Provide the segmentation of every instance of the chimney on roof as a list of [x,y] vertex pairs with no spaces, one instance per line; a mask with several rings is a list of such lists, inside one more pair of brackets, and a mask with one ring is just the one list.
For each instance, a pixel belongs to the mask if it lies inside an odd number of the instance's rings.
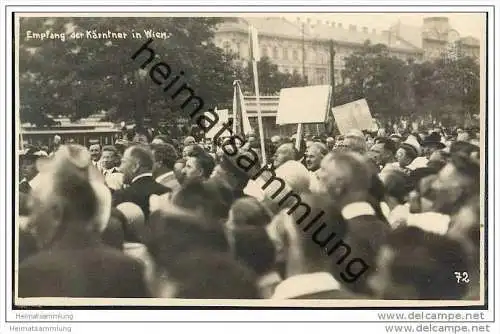
[[367,33],[366,34],[368,33],[368,28],[367,27],[363,27],[362,29],[363,33]]
[[349,30],[354,31],[356,31],[357,28],[356,25],[354,25],[350,24],[349,26]]
[[333,27],[335,27],[335,23],[333,20],[330,25]]
[[338,28],[343,28],[343,24],[342,23],[338,23]]

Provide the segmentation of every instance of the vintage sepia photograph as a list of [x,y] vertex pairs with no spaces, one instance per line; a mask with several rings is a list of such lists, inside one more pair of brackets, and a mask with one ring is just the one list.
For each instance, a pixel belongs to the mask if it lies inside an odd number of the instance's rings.
[[21,307],[52,306],[130,306],[349,307],[484,306],[488,288],[486,248],[486,135],[487,13],[470,12],[341,12],[87,13],[69,12],[19,12],[13,14],[14,96],[13,199],[15,211],[12,224],[14,305]]

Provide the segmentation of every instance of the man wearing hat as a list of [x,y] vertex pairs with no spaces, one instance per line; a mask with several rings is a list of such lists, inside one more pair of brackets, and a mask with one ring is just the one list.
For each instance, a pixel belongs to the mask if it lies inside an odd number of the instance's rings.
[[402,136],[401,135],[397,133],[394,133],[390,135],[390,139],[396,143],[398,146],[402,139]]
[[435,151],[444,149],[446,146],[442,141],[441,135],[437,132],[433,132],[425,138],[422,144],[423,148],[423,152],[426,157],[429,158]]
[[399,146],[395,154],[396,162],[388,164],[384,168],[381,172],[382,174],[391,170],[398,170],[408,175],[410,174],[411,170],[409,167],[412,163],[418,156],[418,149],[415,142],[411,140],[407,140]]

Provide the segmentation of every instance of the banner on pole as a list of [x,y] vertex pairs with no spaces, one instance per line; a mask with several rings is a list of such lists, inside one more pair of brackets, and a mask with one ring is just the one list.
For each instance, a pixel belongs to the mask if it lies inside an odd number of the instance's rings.
[[[224,109],[220,110],[216,109],[213,111],[218,115],[219,119],[219,120],[210,130],[205,133],[205,138],[214,138],[214,137],[223,127],[222,123],[227,123],[229,120],[229,111],[228,109]],[[214,118],[208,113],[206,113],[208,118]]]
[[239,80],[235,80],[233,84],[234,88],[233,103],[233,134],[243,136],[253,131],[250,124],[246,111],[243,93],[242,93]]
[[369,107],[365,99],[362,99],[332,108],[331,110],[338,128],[341,134],[344,134],[348,132],[353,129],[363,130],[367,130],[371,131],[373,127],[374,121],[371,115]]
[[281,89],[276,120],[276,124],[280,125],[287,124],[316,123],[324,123],[326,120],[330,102],[332,90],[330,85],[320,85],[316,86],[312,86]]

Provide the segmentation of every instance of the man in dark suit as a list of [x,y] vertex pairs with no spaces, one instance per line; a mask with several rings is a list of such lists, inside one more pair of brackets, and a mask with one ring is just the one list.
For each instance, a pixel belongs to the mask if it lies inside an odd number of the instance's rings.
[[105,245],[100,241],[98,236],[91,236],[81,231],[73,230],[62,239],[49,248],[25,259],[20,265],[19,272],[19,297],[76,297],[99,298],[141,298],[148,297],[147,289],[143,279],[143,266],[137,261],[128,257],[120,251]]
[[121,298],[148,297],[141,264],[117,250],[102,243],[100,227],[98,223],[99,207],[98,199],[90,182],[91,157],[85,147],[77,145],[63,145],[54,155],[53,159],[45,164],[40,172],[42,181],[36,184],[31,191],[33,201],[27,226],[35,238],[39,251],[35,254],[26,258],[19,264],[18,297],[82,297]]
[[171,189],[156,182],[152,177],[152,173],[154,161],[152,152],[147,147],[140,145],[136,145],[127,149],[124,153],[119,170],[123,173],[123,183],[130,185],[127,188],[116,191],[113,195],[113,207],[125,202],[131,202],[137,204],[142,210],[147,220],[150,212],[149,207],[149,199],[152,194],[159,195],[172,191]]
[[370,194],[373,180],[373,175],[369,161],[360,154],[353,152],[337,152],[328,154],[323,160],[318,174],[321,186],[320,192],[328,196],[341,213],[343,219],[347,224],[347,232],[345,240],[351,251],[351,256],[357,259],[357,270],[350,269],[345,271],[349,289],[357,293],[369,293],[366,281],[371,271],[376,270],[375,261],[375,256],[390,231],[390,225],[377,214],[374,204],[380,205],[380,203],[373,203],[373,198]]

